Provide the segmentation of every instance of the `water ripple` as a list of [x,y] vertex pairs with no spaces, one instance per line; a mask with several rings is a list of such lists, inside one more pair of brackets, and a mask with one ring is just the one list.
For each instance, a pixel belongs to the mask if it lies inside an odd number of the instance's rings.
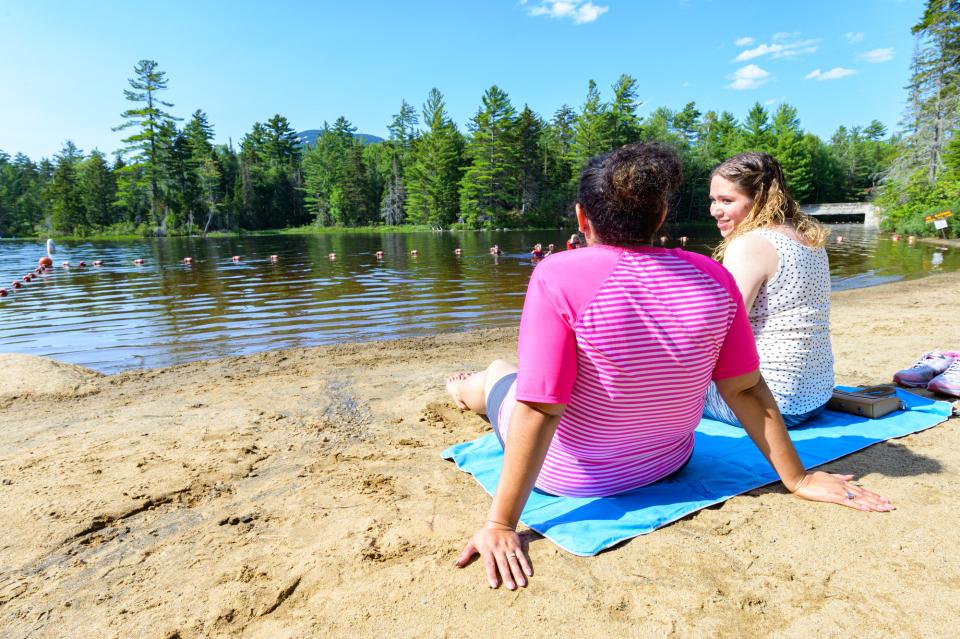
[[[562,243],[566,236],[559,232],[513,233],[289,236],[64,243],[54,262],[104,259],[104,267],[56,268],[0,301],[0,350],[48,356],[110,373],[131,368],[163,366],[195,360],[288,347],[428,334],[517,324],[532,263],[527,252],[535,241]],[[861,287],[960,267],[960,253],[920,244],[895,243],[855,226],[843,226],[844,243],[829,245],[834,289]],[[43,249],[40,242],[4,241],[0,243],[0,287],[32,270]],[[694,241],[688,248],[707,254],[715,240]],[[497,242],[507,252],[498,258],[490,257],[486,248]],[[373,257],[377,249],[387,253],[382,261]],[[193,265],[181,264],[184,256],[193,256]],[[278,263],[269,262],[271,253],[281,256]],[[147,260],[141,267],[132,263],[137,257]],[[464,249],[462,257],[452,255],[456,247]],[[240,263],[231,262],[231,255],[242,255]],[[335,262],[326,258],[330,252],[338,254]],[[411,258],[412,248],[421,254]]]

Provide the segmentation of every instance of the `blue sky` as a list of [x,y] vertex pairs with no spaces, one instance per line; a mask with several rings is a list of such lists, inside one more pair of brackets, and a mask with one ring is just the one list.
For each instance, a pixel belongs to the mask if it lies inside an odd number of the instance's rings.
[[693,0],[423,0],[369,0],[297,2],[202,1],[153,3],[4,0],[0,7],[0,151],[25,153],[34,159],[53,156],[68,138],[87,153],[95,147],[109,153],[120,146],[121,134],[110,131],[127,107],[122,93],[138,59],[153,58],[168,75],[169,89],[164,96],[177,116],[186,117],[198,108],[206,111],[220,142],[238,141],[254,124],[280,112],[299,130],[318,128],[344,114],[362,132],[385,136],[387,124],[403,98],[419,109],[431,87],[437,86],[447,98],[448,111],[462,129],[478,108],[483,91],[494,83],[507,91],[517,108],[526,103],[547,118],[565,102],[579,110],[592,77],[609,99],[609,88],[622,72],[638,78],[642,116],[660,105],[676,109],[693,100],[701,110],[728,110],[741,120],[755,100],[774,108],[783,100],[797,107],[804,128],[826,138],[840,125],[866,124],[874,118],[895,129],[903,111],[913,45],[910,29],[922,13],[922,0],[806,0],[802,2]]

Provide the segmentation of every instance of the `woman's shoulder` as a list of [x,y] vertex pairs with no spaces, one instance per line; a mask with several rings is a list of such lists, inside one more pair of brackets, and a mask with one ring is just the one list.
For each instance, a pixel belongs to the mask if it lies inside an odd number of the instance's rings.
[[753,230],[737,236],[730,241],[725,251],[724,262],[731,256],[738,256],[742,255],[750,257],[761,256],[765,254],[777,254],[775,231],[769,228],[762,228]]
[[765,227],[754,232],[761,236],[765,237],[775,244],[783,242],[785,240],[791,242],[804,248],[815,250],[823,247],[823,243],[810,243],[813,241],[807,238],[802,234],[793,226],[789,224],[783,224],[778,226]]
[[606,271],[613,269],[619,258],[620,251],[613,247],[592,246],[573,250],[567,250],[554,253],[541,260],[533,271],[540,278],[567,280],[572,273],[592,272],[597,270]]
[[731,273],[726,269],[724,265],[718,262],[711,257],[690,251],[688,251],[678,248],[666,250],[664,253],[677,257],[704,273],[723,286],[729,292],[736,289],[736,283]]
[[770,278],[776,274],[780,261],[780,256],[773,238],[767,236],[762,228],[736,237],[728,245],[723,256],[724,266],[737,277],[744,277],[756,274]]

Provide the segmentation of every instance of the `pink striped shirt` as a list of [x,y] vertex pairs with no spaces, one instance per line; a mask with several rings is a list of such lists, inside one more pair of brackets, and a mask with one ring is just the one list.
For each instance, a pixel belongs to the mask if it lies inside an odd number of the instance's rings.
[[570,496],[606,496],[630,490],[666,477],[685,463],[693,449],[693,432],[701,416],[706,389],[710,381],[756,371],[759,360],[742,300],[733,278],[721,265],[707,257],[681,250],[646,247],[633,249],[599,245],[552,255],[537,266],[529,284],[522,316],[518,352],[518,379],[504,401],[498,416],[504,442],[516,400],[567,405],[535,485],[548,493]]

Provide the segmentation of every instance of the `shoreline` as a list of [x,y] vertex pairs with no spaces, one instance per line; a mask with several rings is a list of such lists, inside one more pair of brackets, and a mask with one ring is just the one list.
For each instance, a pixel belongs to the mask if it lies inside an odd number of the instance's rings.
[[[951,550],[960,476],[960,433],[956,418],[934,429],[874,446],[823,467],[855,473],[866,486],[893,499],[898,511],[872,515],[793,499],[777,483],[745,494],[590,558],[572,557],[539,537],[530,542],[536,574],[528,589],[515,593],[488,590],[477,565],[455,571],[452,562],[490,503],[471,477],[438,457],[443,448],[487,432],[484,421],[452,408],[442,382],[452,371],[479,368],[495,357],[514,357],[516,327],[404,339],[290,349],[102,376],[48,369],[5,367],[7,390],[15,379],[26,380],[17,392],[0,395],[0,511],[9,533],[0,550],[0,637],[57,637],[68,626],[76,637],[329,636],[431,636],[510,632],[521,626],[532,637],[579,633],[585,637],[682,635],[765,636],[853,635],[949,636],[953,603],[960,595],[960,569]],[[960,349],[960,328],[950,322],[960,304],[960,272],[833,293],[833,338],[838,384],[878,384],[931,348]],[[29,379],[40,372],[47,383],[40,389]]]
[[920,241],[931,244],[941,246],[952,248],[960,248],[960,239],[945,238],[937,237],[918,237],[917,239]]

